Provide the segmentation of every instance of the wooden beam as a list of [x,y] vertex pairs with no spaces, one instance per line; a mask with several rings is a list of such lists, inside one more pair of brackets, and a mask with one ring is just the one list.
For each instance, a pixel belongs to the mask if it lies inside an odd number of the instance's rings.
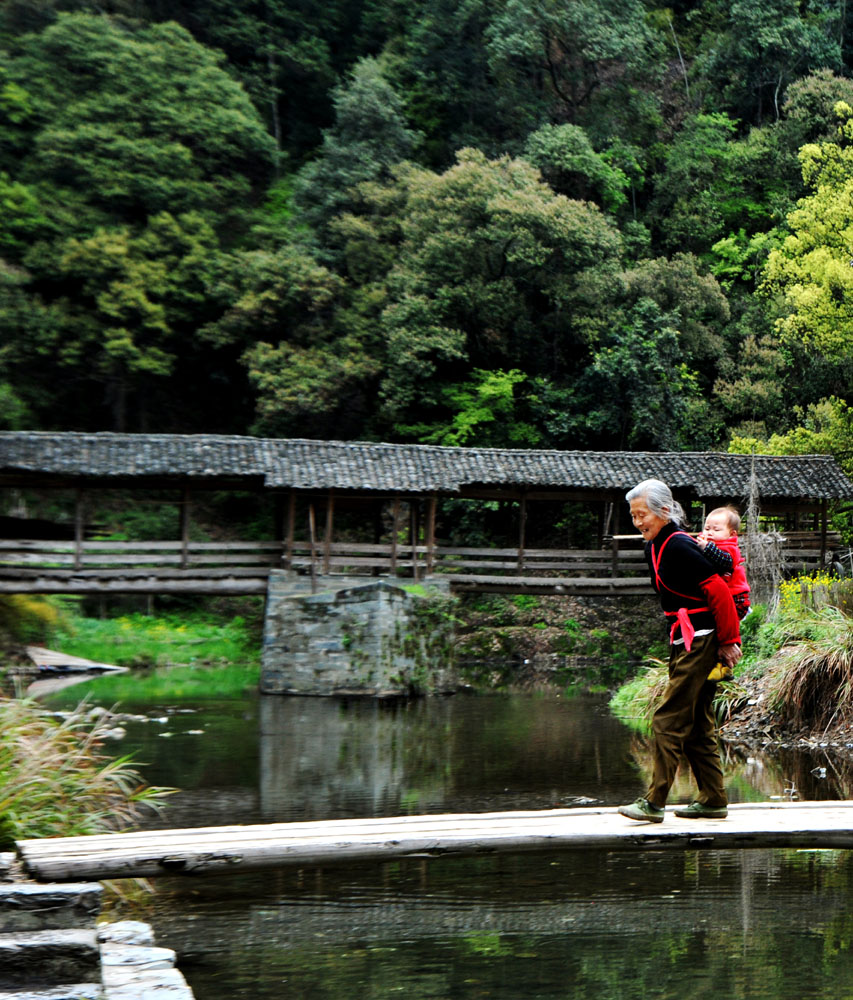
[[296,500],[295,493],[292,489],[288,495],[286,512],[285,535],[284,541],[283,564],[284,568],[290,569],[292,565],[295,530],[295,514]]
[[316,579],[317,575],[316,568],[317,555],[316,546],[316,520],[314,503],[310,502],[308,511],[309,517],[309,534],[310,554],[311,576],[311,586],[312,592],[316,592]]
[[326,502],[326,520],[324,538],[323,571],[327,575],[329,571],[330,547],[332,540],[333,532],[334,510],[335,498],[333,489],[328,491]]
[[400,500],[399,496],[395,496],[393,500],[392,511],[392,532],[391,543],[390,566],[390,575],[396,575],[397,567],[397,550],[399,526]]
[[620,538],[619,534],[620,526],[620,505],[614,502],[612,513],[612,539],[611,544],[612,548],[611,563],[611,577],[616,577],[618,573],[619,551],[619,542]]
[[84,537],[85,513],[85,491],[77,488],[75,498],[75,544],[74,565],[75,569],[79,569],[82,563],[82,552]]
[[182,497],[180,505],[180,530],[181,552],[181,564],[182,568],[187,568],[188,564],[189,542],[189,523],[190,501],[190,491],[188,486],[185,486],[182,492]]
[[135,833],[21,840],[15,845],[28,876],[43,881],[75,881],[225,873],[291,866],[306,867],[412,857],[442,857],[504,852],[614,850],[717,850],[767,848],[850,849],[853,845],[853,802],[782,802],[731,804],[726,820],[682,820],[668,813],[661,824],[636,824],[609,807],[395,817],[143,831]]
[[418,582],[418,547],[419,525],[419,507],[415,500],[410,503],[410,540],[412,567],[412,573],[414,582]]
[[527,504],[527,493],[522,493],[519,502],[519,537],[518,548],[517,571],[520,576],[524,570],[524,557],[526,538]]
[[431,495],[427,502],[427,531],[426,544],[427,548],[426,565],[426,570],[428,574],[433,572],[435,557],[435,539],[437,500],[436,495]]

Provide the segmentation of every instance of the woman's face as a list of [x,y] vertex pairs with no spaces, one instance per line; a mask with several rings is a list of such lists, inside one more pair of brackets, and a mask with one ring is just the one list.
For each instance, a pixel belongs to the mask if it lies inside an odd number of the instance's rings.
[[641,534],[645,541],[650,541],[654,539],[664,525],[669,521],[654,513],[648,508],[646,497],[640,497],[630,501],[630,511],[632,519],[634,525]]

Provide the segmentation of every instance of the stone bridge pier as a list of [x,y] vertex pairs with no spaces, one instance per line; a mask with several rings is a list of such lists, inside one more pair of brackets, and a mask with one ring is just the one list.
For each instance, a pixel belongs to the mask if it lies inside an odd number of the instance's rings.
[[348,695],[387,697],[414,693],[451,691],[457,687],[453,650],[453,603],[448,580],[432,577],[416,585],[393,578],[310,577],[279,569],[270,574],[267,598],[260,685],[261,693],[317,696]]

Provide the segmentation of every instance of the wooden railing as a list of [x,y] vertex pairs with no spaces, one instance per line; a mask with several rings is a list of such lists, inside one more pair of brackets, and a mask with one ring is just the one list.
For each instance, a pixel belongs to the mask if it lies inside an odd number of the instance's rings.
[[0,568],[18,566],[22,568],[115,569],[168,567],[182,569],[208,567],[272,567],[280,564],[282,545],[277,542],[195,542],[183,543],[179,541],[82,541],[0,540]]
[[275,542],[167,542],[0,540],[0,593],[24,592],[49,593],[137,592],[142,593],[264,593],[270,569],[281,566],[282,544]]
[[[209,592],[262,593],[271,568],[288,568],[313,575],[398,576],[420,579],[434,573],[452,576],[460,585],[478,580],[568,578],[644,581],[648,571],[638,537],[599,549],[492,548],[352,542],[327,543],[259,541],[210,542],[180,541],[86,541],[0,540],[0,592],[14,592],[15,588],[48,592],[99,590],[154,590],[162,582],[164,590]],[[821,549],[798,538],[784,552],[788,572],[807,572],[821,567]]]
[[411,576],[415,567],[418,576],[431,573],[504,575],[508,574],[608,576],[647,572],[642,550],[620,550],[616,563],[610,550],[488,548],[436,546],[431,549],[424,545],[395,547],[387,544],[335,543],[312,547],[310,543],[296,542],[288,563],[295,569],[313,569],[318,573],[388,573],[401,572]]

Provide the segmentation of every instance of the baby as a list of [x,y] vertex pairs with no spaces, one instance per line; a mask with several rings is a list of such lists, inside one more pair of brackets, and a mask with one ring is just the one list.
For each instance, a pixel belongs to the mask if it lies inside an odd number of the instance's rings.
[[744,561],[738,545],[737,533],[741,519],[736,509],[730,506],[715,508],[707,515],[703,531],[695,539],[708,560],[728,585],[733,598],[739,619],[743,619],[750,612],[749,587],[744,569]]

